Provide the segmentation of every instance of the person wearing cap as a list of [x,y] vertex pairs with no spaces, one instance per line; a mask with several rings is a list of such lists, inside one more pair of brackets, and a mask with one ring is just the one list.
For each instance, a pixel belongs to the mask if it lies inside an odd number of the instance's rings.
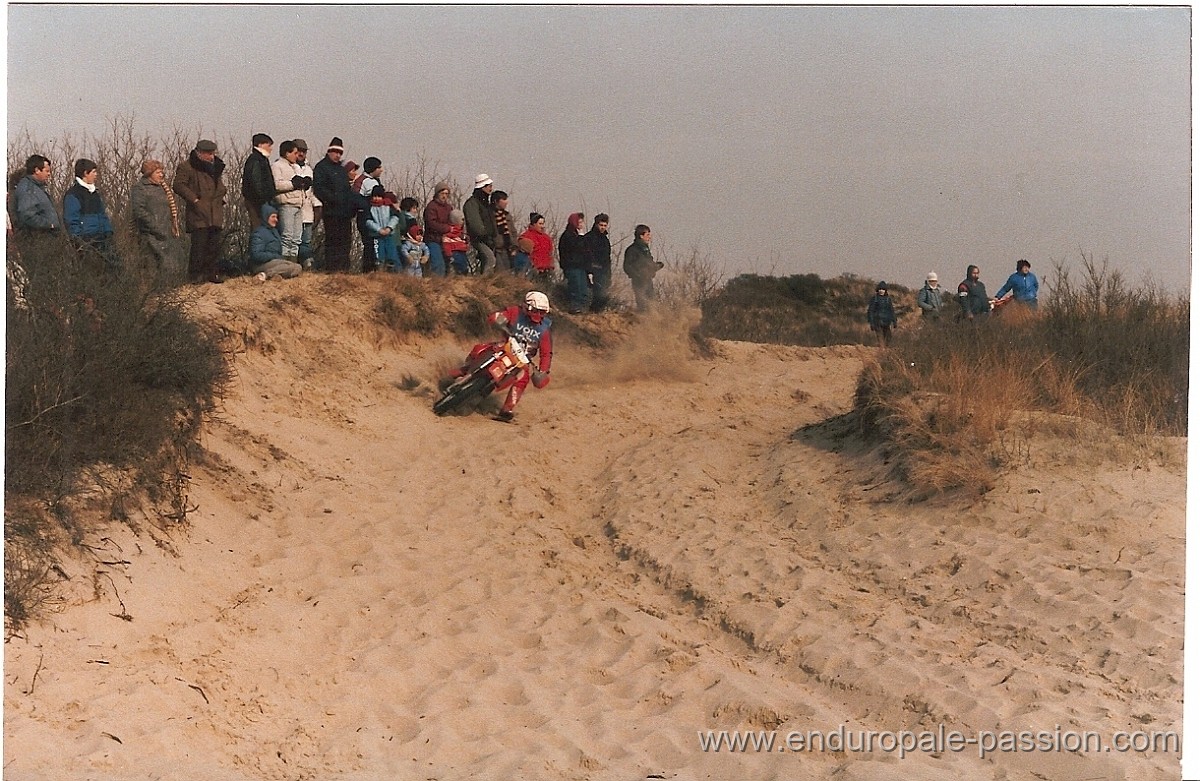
[[442,181],[435,184],[433,197],[424,209],[423,218],[425,233],[425,242],[429,250],[430,256],[429,269],[434,275],[445,276],[448,270],[448,257],[443,253],[442,241],[451,228],[449,218],[453,208],[451,204],[451,191],[448,182]]
[[400,249],[400,255],[405,265],[404,270],[406,274],[416,277],[424,276],[423,269],[430,263],[430,253],[423,239],[423,230],[419,223],[414,223],[409,226]]
[[190,236],[188,271],[189,281],[219,283],[224,281],[218,271],[227,187],[222,180],[225,164],[216,154],[217,144],[202,138],[186,160],[177,167],[172,187],[185,205],[186,229]]
[[933,270],[927,274],[925,284],[918,293],[917,300],[918,306],[921,310],[923,320],[938,321],[940,319],[943,302],[942,291],[939,286],[938,275]]
[[330,142],[325,157],[314,166],[313,192],[322,205],[322,222],[325,233],[325,248],[324,267],[327,272],[345,272],[350,270],[350,251],[352,243],[352,225],[357,207],[368,205],[353,190],[342,160],[344,149],[342,140],[335,136]]
[[244,163],[241,189],[245,207],[250,217],[251,230],[258,228],[261,224],[262,206],[273,201],[276,191],[271,165],[270,156],[273,146],[273,139],[265,133],[255,133],[252,137],[253,148]]
[[1039,280],[1031,271],[1031,263],[1024,259],[1019,259],[1016,265],[1016,270],[996,294],[994,298],[998,300],[1003,298],[1007,293],[1012,292],[1014,300],[1036,311],[1038,307]]
[[143,250],[154,260],[160,286],[173,286],[181,283],[185,275],[185,263],[183,251],[181,216],[178,202],[173,191],[166,182],[163,164],[157,160],[146,160],[141,167],[141,177],[131,186],[130,205],[134,227]]
[[[364,199],[370,199],[376,187],[382,187],[380,180],[384,170],[381,160],[377,157],[369,156],[364,160],[360,174],[356,177],[352,185],[353,190]],[[363,273],[369,273],[376,270],[378,262],[375,251],[375,244],[367,225],[367,207],[359,210],[358,227],[363,245],[363,250],[361,260],[361,269]]]
[[493,190],[493,180],[486,174],[478,174],[475,179],[475,186],[471,196],[465,201],[462,208],[468,238],[481,263],[481,274],[492,274],[496,268],[496,226],[494,212],[489,199]]
[[298,249],[298,260],[304,268],[309,269],[313,267],[312,239],[314,223],[320,218],[321,202],[315,196],[313,187],[315,175],[313,169],[307,162],[308,145],[304,139],[293,139],[297,152],[296,173],[308,183],[309,187],[303,190],[303,199],[301,203],[301,237]]
[[371,243],[370,253],[372,258],[382,265],[385,270],[396,272],[401,270],[401,259],[396,238],[396,232],[401,220],[400,216],[396,214],[388,200],[383,186],[377,183],[369,195],[370,208],[364,212],[363,226],[364,230],[364,241]]
[[888,287],[886,281],[880,281],[876,287],[876,291],[869,303],[867,311],[867,318],[871,331],[876,334],[879,346],[887,346],[890,342],[891,332],[897,321],[893,303],[888,291]]

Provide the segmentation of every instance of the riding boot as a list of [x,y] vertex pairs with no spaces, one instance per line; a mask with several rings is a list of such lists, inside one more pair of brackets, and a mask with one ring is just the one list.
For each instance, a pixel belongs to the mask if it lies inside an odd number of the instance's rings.
[[501,411],[511,413],[513,412],[523,393],[523,389],[518,385],[511,386],[511,388]]

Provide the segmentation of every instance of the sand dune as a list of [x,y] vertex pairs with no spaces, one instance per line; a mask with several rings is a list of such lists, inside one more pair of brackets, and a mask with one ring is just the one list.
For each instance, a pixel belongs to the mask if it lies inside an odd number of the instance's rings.
[[[199,310],[222,321],[244,347],[233,391],[205,435],[206,463],[193,471],[193,513],[186,533],[112,528],[93,543],[98,556],[68,564],[76,602],[5,646],[5,778],[278,780],[307,779],[1179,779],[1178,757],[1169,753],[997,752],[981,760],[976,749],[922,753],[779,750],[788,730],[1010,730],[1179,731],[1182,705],[1184,467],[1100,461],[1078,444],[1049,442],[981,501],[898,502],[886,468],[839,417],[849,410],[863,348],[789,348],[720,342],[714,358],[688,359],[682,324],[665,318],[606,356],[559,338],[552,387],[527,395],[514,426],[478,414],[437,419],[430,411],[432,382],[469,345],[450,339],[405,343],[385,336],[370,319],[373,279],[330,299],[327,279],[307,278],[264,286],[240,280],[202,293]],[[775,730],[782,741],[770,751],[702,752],[698,731]],[[612,331],[635,330],[614,314]]]

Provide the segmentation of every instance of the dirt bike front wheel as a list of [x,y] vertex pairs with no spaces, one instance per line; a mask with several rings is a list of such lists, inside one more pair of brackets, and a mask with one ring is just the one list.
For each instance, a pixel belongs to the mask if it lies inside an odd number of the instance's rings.
[[452,384],[445,392],[442,397],[433,404],[433,411],[440,416],[445,415],[461,406],[470,400],[476,398],[480,398],[490,392],[491,379],[487,376],[467,378],[464,382]]

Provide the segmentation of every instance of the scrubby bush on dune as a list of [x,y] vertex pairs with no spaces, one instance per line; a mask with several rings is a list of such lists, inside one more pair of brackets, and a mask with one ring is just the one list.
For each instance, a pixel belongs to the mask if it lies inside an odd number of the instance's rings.
[[[719,293],[707,299],[702,305],[701,334],[713,338],[768,343],[810,346],[826,346],[838,344],[875,344],[875,338],[867,325],[865,315],[867,304],[874,292],[876,281],[849,274],[827,281],[814,274],[777,277],[744,274],[730,280]],[[900,285],[892,285],[889,292],[895,299],[897,314],[901,316],[915,309],[912,291]]]
[[[78,544],[86,532],[69,513],[70,497],[98,486],[105,489],[113,517],[125,517],[125,503],[147,497],[166,519],[182,520],[187,511],[186,470],[188,448],[194,440],[204,414],[212,410],[228,377],[228,366],[215,330],[189,317],[187,298],[180,292],[147,292],[127,278],[109,279],[61,242],[49,241],[23,248],[20,260],[28,275],[22,307],[8,295],[5,420],[5,459],[6,617],[19,623],[29,608],[20,606],[22,594],[37,594],[38,574],[51,568],[46,540],[60,532]],[[34,506],[49,510],[35,518],[29,514]]]
[[[863,369],[855,404],[866,430],[895,443],[902,476],[916,488],[936,492],[963,487],[988,489],[1001,466],[1023,453],[1029,428],[1044,425],[1028,413],[1051,413],[1096,421],[1131,439],[1160,434],[1186,436],[1190,302],[1185,298],[1167,296],[1152,286],[1130,287],[1119,274],[1084,257],[1081,284],[1060,264],[1050,277],[1050,291],[1037,314],[1011,304],[987,322],[973,326],[952,321],[929,325],[900,336]],[[1071,432],[1070,427],[1057,429],[1059,436]]]

